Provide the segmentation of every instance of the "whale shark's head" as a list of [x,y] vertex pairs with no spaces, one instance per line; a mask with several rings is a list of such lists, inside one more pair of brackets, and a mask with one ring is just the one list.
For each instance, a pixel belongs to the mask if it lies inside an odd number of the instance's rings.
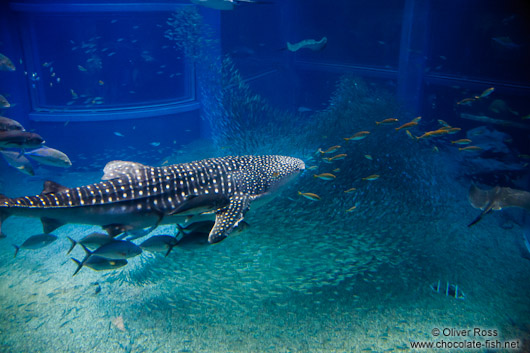
[[296,177],[299,173],[305,169],[305,163],[300,159],[292,157],[275,155],[267,156],[248,156],[240,157],[242,163],[240,171],[242,172],[243,180],[240,181],[244,189],[249,193],[255,195],[260,195],[269,193],[276,190]]

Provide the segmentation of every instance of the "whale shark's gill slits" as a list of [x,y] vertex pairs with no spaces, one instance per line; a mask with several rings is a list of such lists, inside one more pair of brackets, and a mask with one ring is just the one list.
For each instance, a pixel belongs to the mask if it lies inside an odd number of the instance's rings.
[[222,162],[218,164],[219,174],[219,179],[218,181],[221,193],[224,194],[226,193],[228,178],[229,175],[227,169],[227,164],[226,162]]

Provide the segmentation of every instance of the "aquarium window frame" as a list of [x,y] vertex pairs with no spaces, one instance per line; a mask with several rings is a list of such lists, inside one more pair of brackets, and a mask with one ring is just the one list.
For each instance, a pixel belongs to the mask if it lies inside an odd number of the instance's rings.
[[112,12],[116,13],[149,12],[165,12],[169,14],[185,7],[197,6],[191,3],[78,3],[49,3],[45,4],[10,2],[10,8],[19,15],[19,27],[27,75],[26,81],[31,109],[28,115],[31,121],[48,122],[64,122],[103,121],[144,118],[156,116],[171,115],[200,109],[197,92],[197,78],[195,65],[191,61],[186,61],[185,89],[187,93],[184,98],[171,102],[164,102],[152,104],[140,104],[135,106],[103,107],[93,107],[77,109],[69,109],[61,106],[53,107],[43,107],[39,105],[39,97],[42,93],[40,88],[36,92],[31,92],[30,85],[35,84],[43,84],[38,82],[32,82],[30,77],[36,64],[34,59],[34,51],[36,51],[36,38],[31,16],[36,15],[52,14],[56,15],[67,14],[107,13]]

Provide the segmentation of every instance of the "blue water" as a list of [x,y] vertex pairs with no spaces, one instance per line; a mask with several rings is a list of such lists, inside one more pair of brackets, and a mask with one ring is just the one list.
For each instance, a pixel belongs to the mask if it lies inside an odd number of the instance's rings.
[[[42,231],[39,219],[11,217],[3,222],[0,243],[0,352],[349,352],[470,351],[464,340],[482,343],[477,352],[527,352],[530,348],[530,253],[524,237],[530,227],[528,210],[516,207],[493,211],[472,227],[466,226],[482,212],[469,204],[467,191],[473,182],[483,189],[499,186],[530,192],[529,22],[530,8],[523,0],[508,3],[404,0],[388,2],[308,1],[238,4],[234,10],[219,11],[185,1],[166,3],[103,2],[76,4],[69,2],[20,1],[0,4],[0,53],[11,59],[16,71],[0,71],[0,92],[12,106],[0,109],[1,115],[20,122],[26,129],[44,137],[46,146],[65,152],[73,163],[70,168],[49,167],[30,160],[36,175],[25,175],[0,159],[0,193],[10,197],[39,194],[46,179],[71,187],[100,182],[105,164],[113,160],[133,161],[157,167],[220,156],[254,154],[281,154],[303,159],[307,169],[263,207],[252,206],[244,219],[251,227],[215,245],[178,246],[166,257],[145,251],[120,270],[97,272],[85,267],[73,278],[76,266],[69,258],[83,259],[84,252],[78,247],[68,256],[69,237],[79,240],[99,227],[68,223],[53,232],[60,239],[39,250],[22,249],[15,259],[13,246]],[[286,44],[327,37],[327,45],[320,50],[287,51]],[[416,138],[445,126],[460,128],[434,138]],[[159,226],[149,235],[176,234],[174,225]],[[445,293],[450,285],[465,294],[462,300]],[[366,139],[345,141],[359,131],[369,131]],[[413,348],[419,342],[438,344],[436,348]],[[417,126],[395,130],[420,116]],[[299,193],[318,194],[319,202],[302,197]],[[322,173],[333,173],[332,181],[314,177]],[[467,146],[478,146],[478,153],[458,150]],[[502,347],[486,346],[486,340],[499,341]],[[454,144],[458,139],[471,139],[470,145]],[[334,153],[320,153],[333,146],[340,146]],[[391,117],[399,122],[375,124]],[[450,330],[471,332],[466,338]],[[342,153],[344,158],[325,160]],[[432,290],[439,281],[443,290]]]

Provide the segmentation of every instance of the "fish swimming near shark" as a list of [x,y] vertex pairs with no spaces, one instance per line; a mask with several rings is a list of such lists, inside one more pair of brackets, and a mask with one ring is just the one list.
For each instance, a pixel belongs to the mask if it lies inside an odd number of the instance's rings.
[[7,163],[14,168],[23,173],[32,176],[36,174],[31,163],[24,155],[18,152],[14,151],[4,150],[0,150],[0,153]]
[[104,169],[103,181],[94,184],[69,188],[51,181],[45,181],[43,190],[40,195],[11,198],[0,195],[0,232],[2,222],[12,215],[27,217],[36,217],[41,219],[44,233],[49,233],[61,226],[68,223],[88,224],[102,226],[112,237],[126,230],[139,229],[150,227],[154,228],[160,224],[184,223],[189,215],[185,216],[172,213],[188,202],[193,201],[193,209],[204,210],[211,200],[212,204],[218,203],[222,194],[228,203],[221,202],[220,208],[209,212],[216,220],[208,236],[208,243],[215,243],[222,240],[242,221],[252,202],[258,199],[263,199],[288,182],[305,169],[304,161],[292,157],[273,155],[263,156],[242,156],[214,158],[162,167],[152,167],[133,162],[119,161],[108,162]]
[[479,222],[484,215],[494,210],[495,211],[510,207],[518,207],[530,211],[530,192],[504,187],[497,186],[488,190],[483,190],[472,184],[469,191],[468,197],[469,201],[473,207],[482,210],[479,216],[472,221],[468,226],[469,227]]
[[66,168],[73,166],[68,156],[64,153],[58,150],[44,146],[37,149],[25,153],[25,155],[28,156],[41,164],[57,167]]
[[23,131],[25,130],[22,125],[18,122],[12,119],[10,119],[6,117],[0,116],[0,131],[18,130]]
[[34,148],[39,147],[45,142],[43,138],[38,134],[25,131],[17,130],[10,130],[6,131],[0,131],[0,148]]

